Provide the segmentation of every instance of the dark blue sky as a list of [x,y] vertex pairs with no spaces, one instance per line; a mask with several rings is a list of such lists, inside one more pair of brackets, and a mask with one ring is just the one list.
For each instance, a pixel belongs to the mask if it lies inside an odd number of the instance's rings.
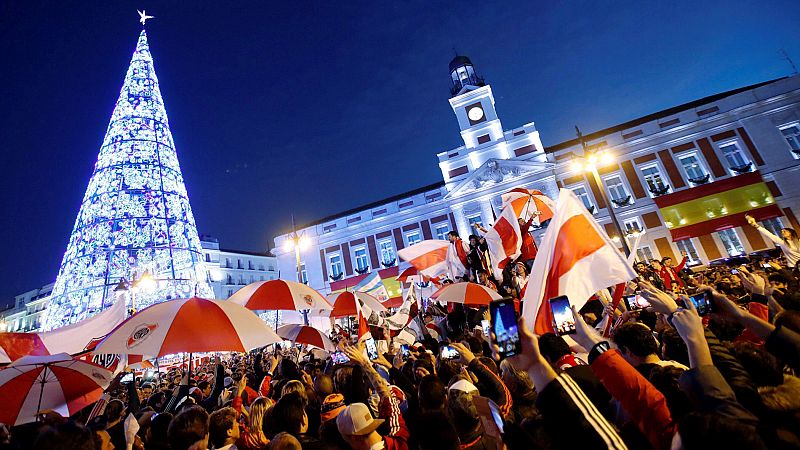
[[778,53],[781,47],[800,64],[799,1],[559,1],[449,2],[79,1],[18,1],[0,4],[0,154],[3,219],[0,223],[0,301],[54,280],[140,29],[135,10],[143,8],[158,18],[148,23],[148,35],[180,160],[200,233],[216,235],[224,247],[264,251],[275,233],[287,228],[291,213],[304,222],[440,180],[435,153],[460,145],[457,123],[448,104],[448,63],[455,49],[469,56],[494,90],[499,114],[507,129],[534,120],[546,146],[572,137],[575,123],[588,132],[707,95],[789,74],[791,69]]

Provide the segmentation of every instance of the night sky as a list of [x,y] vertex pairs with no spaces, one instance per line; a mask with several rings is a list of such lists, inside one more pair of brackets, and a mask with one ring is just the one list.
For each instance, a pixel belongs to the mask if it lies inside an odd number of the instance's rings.
[[454,115],[450,109],[448,64],[455,51],[468,55],[493,89],[505,130],[534,120],[546,146],[572,138],[576,123],[586,133],[714,93],[790,74],[791,68],[778,52],[782,47],[800,66],[800,1],[555,1],[451,2],[79,1],[15,0],[0,3],[0,162],[4,218],[0,223],[0,302],[54,281],[139,32],[137,8],[157,17],[147,24],[149,42],[199,233],[217,236],[224,248],[265,251],[276,233],[288,229],[292,212],[299,224],[440,180],[435,154],[462,144]]

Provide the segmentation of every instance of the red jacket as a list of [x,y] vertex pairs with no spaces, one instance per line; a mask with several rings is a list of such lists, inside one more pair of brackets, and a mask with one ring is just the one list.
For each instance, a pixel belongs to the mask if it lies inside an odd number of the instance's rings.
[[399,400],[394,393],[389,397],[383,397],[379,405],[379,418],[384,419],[389,427],[389,434],[383,437],[385,444],[384,450],[408,450],[408,441],[410,434],[399,409]]
[[674,267],[670,267],[662,266],[661,270],[659,274],[663,281],[665,286],[665,290],[671,290],[673,281],[679,285],[677,286],[684,287],[685,285],[682,279],[678,276],[678,272],[680,272],[684,267],[687,261],[687,257],[684,257],[679,265]]
[[533,219],[532,219],[520,227],[520,231],[522,236],[522,240],[520,260],[524,262],[535,258],[538,252],[537,246],[532,236],[529,232],[530,227]]
[[659,391],[632,366],[626,362],[617,350],[613,349],[605,352],[592,362],[591,369],[600,380],[611,396],[617,399],[626,412],[648,439],[655,450],[670,450],[672,437],[677,431],[677,425],[672,418],[663,394]]

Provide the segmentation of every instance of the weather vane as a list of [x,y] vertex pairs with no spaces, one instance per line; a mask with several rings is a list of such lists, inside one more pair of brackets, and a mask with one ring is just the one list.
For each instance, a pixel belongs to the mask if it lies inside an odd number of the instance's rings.
[[152,16],[146,15],[146,10],[142,10],[142,11],[137,10],[137,14],[138,13],[140,18],[139,20],[142,25],[145,26],[146,20],[151,19],[156,17]]

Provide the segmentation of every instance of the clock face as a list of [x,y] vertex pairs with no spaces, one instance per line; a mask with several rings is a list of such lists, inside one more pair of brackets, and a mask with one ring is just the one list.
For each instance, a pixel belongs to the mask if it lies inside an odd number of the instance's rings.
[[477,121],[483,118],[484,114],[483,110],[480,106],[476,106],[469,109],[468,114],[469,119],[473,121]]

